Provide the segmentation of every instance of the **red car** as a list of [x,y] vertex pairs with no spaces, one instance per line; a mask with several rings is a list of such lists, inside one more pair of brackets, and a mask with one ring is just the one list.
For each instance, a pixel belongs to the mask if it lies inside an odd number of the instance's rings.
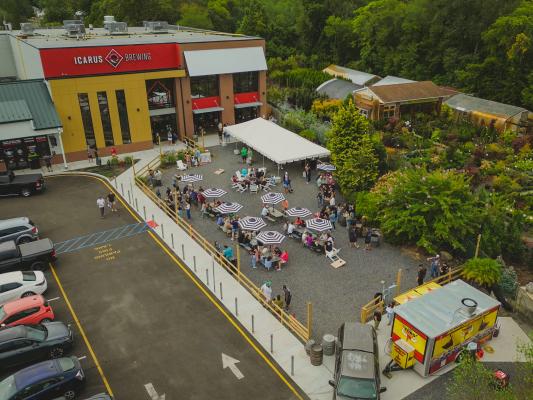
[[0,307],[0,327],[22,325],[33,325],[54,320],[54,314],[52,308],[44,298],[40,295],[36,295],[15,300],[7,303]]

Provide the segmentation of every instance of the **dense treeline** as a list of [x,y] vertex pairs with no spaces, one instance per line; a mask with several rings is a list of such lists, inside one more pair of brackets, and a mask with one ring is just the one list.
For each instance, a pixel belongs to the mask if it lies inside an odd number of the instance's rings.
[[0,15],[17,25],[33,15],[32,5],[45,10],[41,23],[53,25],[72,17],[77,10],[84,11],[85,21],[101,27],[104,15],[115,15],[117,19],[136,26],[144,20],[159,19],[188,26],[263,36],[268,42],[268,56],[284,58],[297,55],[301,67],[320,68],[329,63],[338,63],[381,75],[393,74],[417,80],[430,79],[439,84],[453,86],[482,97],[533,108],[533,0],[257,0],[1,0]]

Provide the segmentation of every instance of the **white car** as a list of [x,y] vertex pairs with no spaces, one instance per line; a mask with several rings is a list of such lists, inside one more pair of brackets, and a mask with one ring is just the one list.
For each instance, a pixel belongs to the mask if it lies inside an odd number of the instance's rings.
[[0,274],[0,306],[12,300],[37,294],[43,294],[47,289],[47,281],[42,271],[15,271],[17,272],[12,272]]

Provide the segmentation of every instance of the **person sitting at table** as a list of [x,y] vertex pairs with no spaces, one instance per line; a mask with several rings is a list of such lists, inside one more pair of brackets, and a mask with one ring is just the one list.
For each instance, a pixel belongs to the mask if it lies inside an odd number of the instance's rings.
[[223,232],[227,234],[229,237],[232,233],[232,225],[229,218],[224,219]]
[[264,204],[261,212],[261,216],[263,217],[267,217],[269,213],[268,209],[266,205],[267,204]]
[[264,246],[261,251],[262,258],[266,258],[270,255],[270,251],[267,246]]
[[248,169],[244,167],[241,170],[241,175],[244,179],[245,178],[248,176]]
[[305,221],[304,221],[299,217],[297,217],[294,223],[295,226],[305,226]]
[[308,234],[306,238],[306,242],[305,242],[307,247],[312,248],[314,245],[315,240],[314,239],[312,235]]
[[272,258],[273,257],[269,256],[263,260],[263,263],[266,269],[269,270],[271,269],[273,265]]
[[288,262],[289,258],[288,252],[285,250],[280,254],[279,258],[280,258],[278,265],[280,270],[282,266]]
[[219,226],[223,226],[224,224],[224,219],[222,215],[220,215],[217,217],[216,224]]
[[281,204],[282,208],[284,213],[286,213],[289,207],[289,203],[287,199],[284,199]]
[[233,184],[237,184],[239,181],[236,175],[234,174],[231,179],[232,183]]
[[293,232],[294,232],[295,226],[291,221],[289,221],[287,227],[287,234],[288,236],[292,236]]
[[281,254],[281,250],[280,248],[276,246],[274,249],[274,255],[279,257]]

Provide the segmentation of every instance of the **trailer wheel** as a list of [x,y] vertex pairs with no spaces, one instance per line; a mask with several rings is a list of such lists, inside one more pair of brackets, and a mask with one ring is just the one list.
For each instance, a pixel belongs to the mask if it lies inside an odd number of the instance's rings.
[[31,192],[29,188],[26,187],[21,189],[21,195],[24,197],[29,197],[31,194]]
[[46,268],[46,264],[45,263],[41,261],[36,261],[38,262],[34,262],[31,266],[31,270],[33,271],[37,270],[38,271],[42,271]]

